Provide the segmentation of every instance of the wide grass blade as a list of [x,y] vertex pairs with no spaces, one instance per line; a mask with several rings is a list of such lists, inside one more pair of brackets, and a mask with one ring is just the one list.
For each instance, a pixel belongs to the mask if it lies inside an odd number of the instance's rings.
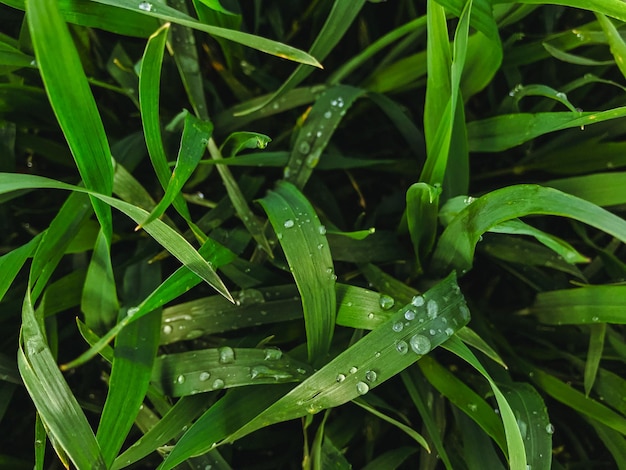
[[612,235],[626,243],[626,221],[589,202],[553,189],[534,185],[515,185],[494,191],[477,199],[465,208],[447,227],[439,240],[433,258],[433,267],[444,272],[453,267],[462,272],[467,271],[472,265],[475,248],[482,234],[502,222],[526,215],[556,215],[568,217],[588,224]]
[[329,350],[333,335],[336,312],[335,282],[336,277],[326,235],[326,231],[310,203],[300,191],[291,183],[279,182],[275,189],[258,201],[267,214],[282,247],[301,295],[307,338],[307,346],[309,361],[319,364],[324,361]]
[[95,437],[85,415],[61,373],[48,345],[40,323],[35,316],[28,291],[23,306],[21,341],[18,353],[18,364],[21,376],[46,428],[51,440],[57,451],[66,453],[77,468],[105,469],[106,465]]
[[[148,388],[158,344],[161,323],[160,310],[156,310],[136,321],[120,332],[115,341],[114,357],[109,382],[109,391],[102,413],[96,437],[101,446],[104,460],[109,467],[119,452],[136,417]],[[139,300],[153,290],[160,283],[160,270],[158,265],[141,263],[128,267],[124,280],[126,300],[132,304],[134,300]]]
[[[170,469],[188,457],[211,449],[211,443],[232,442],[260,428],[276,423],[304,416],[337,406],[360,396],[392,377],[453,336],[455,332],[469,321],[469,313],[453,274],[421,296],[416,296],[412,302],[395,311],[388,320],[342,353],[289,392],[278,385],[273,385],[274,392],[262,386],[256,387],[255,400],[250,401],[248,394],[235,394],[231,391],[192,426],[165,461],[161,469]],[[236,420],[223,422],[224,410],[243,405]],[[221,422],[219,426],[208,426],[217,419]]]
[[[38,65],[50,102],[70,148],[80,174],[87,188],[105,195],[111,195],[113,184],[113,172],[112,157],[107,138],[95,101],[90,89],[78,54],[69,31],[60,14],[57,3],[44,0],[32,0],[27,3],[27,18]],[[112,232],[111,210],[104,202],[91,198],[94,210],[102,226],[105,238],[110,243]]]
[[[319,60],[324,60],[337,44],[346,32],[353,22],[365,3],[365,0],[354,0],[350,2],[345,2],[341,0],[335,0],[331,10],[323,26],[310,49],[309,53]],[[298,85],[312,73],[314,69],[300,65],[297,69],[285,80],[277,91],[265,100],[253,106],[247,108],[240,114],[247,114],[258,110],[264,107]]]
[[[161,200],[152,211],[147,219],[138,226],[138,228],[161,216],[172,202],[178,201],[178,211],[190,221],[191,217],[182,197],[181,192],[184,185],[196,168],[206,149],[206,145],[210,138],[213,130],[213,125],[208,121],[201,120],[186,111],[185,115],[184,126],[175,167],[169,178],[165,187],[165,194]],[[167,168],[167,162],[163,162]],[[169,175],[169,168],[167,172]]]
[[94,2],[117,7],[134,12],[139,11],[145,15],[155,17],[167,22],[175,23],[205,32],[211,35],[229,40],[266,53],[316,67],[321,67],[320,63],[312,56],[296,48],[252,34],[204,24],[181,12],[164,4],[154,4],[147,2],[143,4],[128,0],[91,0]]

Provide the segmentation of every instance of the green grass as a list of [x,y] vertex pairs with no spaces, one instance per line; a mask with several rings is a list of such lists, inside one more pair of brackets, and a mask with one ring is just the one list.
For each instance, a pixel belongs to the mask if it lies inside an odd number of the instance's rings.
[[0,401],[0,468],[319,469],[473,469],[626,468],[626,336],[626,254],[624,122],[626,115],[626,8],[620,0],[491,2],[487,0],[301,1],[173,0],[169,2],[4,0],[0,1]]

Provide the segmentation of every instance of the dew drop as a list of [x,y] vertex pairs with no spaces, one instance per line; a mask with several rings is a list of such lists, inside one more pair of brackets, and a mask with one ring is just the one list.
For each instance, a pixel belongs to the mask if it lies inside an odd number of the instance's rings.
[[311,168],[315,168],[319,162],[320,158],[320,153],[318,152],[312,152],[306,159],[306,163],[307,167]]
[[425,336],[416,334],[417,335],[412,336],[410,340],[410,345],[412,350],[417,354],[423,355],[427,353],[431,350],[431,343],[429,339]]
[[377,358],[380,358],[381,356],[381,354],[378,350],[375,354],[376,359]]
[[306,370],[302,368],[297,368],[296,371],[302,375],[306,374]]
[[336,382],[340,383],[344,381],[346,378],[347,377],[343,374],[341,373],[336,376]]
[[424,305],[425,301],[423,297],[424,296],[418,295],[416,296],[414,296],[411,302],[412,305],[416,307],[420,307]]
[[210,377],[211,375],[209,372],[205,371],[204,371],[199,374],[199,380],[205,382],[203,381],[207,381]]
[[367,316],[368,318],[369,319],[373,319],[375,315],[373,314],[375,313],[370,312],[370,314],[369,312]]
[[369,386],[364,382],[358,382],[356,385],[357,393],[360,395],[365,395],[369,390]]
[[320,225],[318,228],[318,233],[321,235],[325,235],[326,233],[326,227],[324,225]]
[[396,322],[392,325],[392,330],[396,332],[400,332],[403,330],[404,326],[402,322],[400,321]]
[[183,376],[182,374],[177,377],[176,382],[179,384],[183,384],[185,381],[186,380],[184,374]]
[[264,360],[277,360],[281,359],[282,355],[282,351],[280,349],[276,348],[266,348],[264,351],[265,355],[264,356]]
[[285,228],[292,228],[295,224],[293,220],[289,219],[285,221],[283,225],[284,225]]
[[428,318],[432,320],[436,318],[438,314],[438,305],[436,301],[434,300],[429,300],[427,303],[427,314]]
[[304,141],[299,144],[298,149],[299,152],[305,155],[309,153],[310,151],[310,145],[308,142]]
[[127,313],[126,315],[130,317],[139,311],[139,308],[135,306],[136,307],[132,307],[128,308]]
[[411,321],[415,319],[416,313],[412,310],[408,309],[404,314],[405,319],[409,321]]
[[454,330],[451,328],[449,327],[444,330],[446,336],[450,337],[451,336],[454,334]]
[[476,404],[474,403],[470,403],[467,405],[469,409],[473,412],[477,411],[477,407],[478,408]]
[[555,430],[555,428],[553,424],[552,423],[548,423],[545,429],[548,434],[554,434]]
[[592,319],[593,322],[597,322],[599,321],[599,317],[597,316],[593,316]]
[[212,388],[215,390],[224,388],[225,384],[224,380],[223,380],[219,378],[217,379],[215,379],[212,385]]
[[355,366],[353,366],[349,369],[349,373],[352,374],[356,373],[358,370],[359,369]]
[[235,358],[235,354],[233,349],[229,346],[225,346],[218,349],[219,361],[222,364],[228,364],[234,362]]
[[375,371],[371,370],[370,370],[366,372],[365,377],[367,381],[371,382],[375,382],[377,378],[377,374]]
[[329,119],[332,117],[332,112],[330,111],[326,111],[324,114],[324,118]]
[[555,96],[559,99],[565,100],[567,99],[567,95],[565,93],[561,92],[557,92]]
[[395,300],[391,297],[384,294],[380,296],[379,303],[380,307],[384,310],[388,310],[392,308],[395,304]]
[[430,329],[429,332],[430,335],[433,336],[436,334],[436,330],[434,329]]
[[517,422],[522,438],[525,438],[527,434],[527,423],[524,421],[520,419],[518,419]]
[[168,325],[165,325],[163,328],[163,333],[166,334],[171,334],[173,330],[172,326]]
[[139,3],[138,8],[143,11],[150,12],[154,12],[155,10],[153,4],[145,1],[141,1],[143,2]]
[[408,344],[404,341],[400,341],[396,344],[396,348],[397,352],[403,355],[407,353],[408,351]]

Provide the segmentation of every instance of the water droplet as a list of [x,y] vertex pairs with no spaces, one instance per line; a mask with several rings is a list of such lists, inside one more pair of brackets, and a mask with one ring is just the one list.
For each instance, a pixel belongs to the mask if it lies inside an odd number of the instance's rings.
[[370,370],[366,372],[365,377],[367,381],[371,382],[375,382],[377,378],[377,374],[375,371],[371,370]]
[[306,370],[302,368],[297,368],[296,371],[302,375],[306,374]]
[[317,245],[318,250],[322,250],[324,247],[324,245],[320,243],[320,244]]
[[423,355],[427,353],[431,350],[431,343],[429,339],[425,336],[416,334],[416,335],[412,336],[410,340],[411,349],[417,354]]
[[223,380],[219,378],[217,379],[215,379],[212,385],[212,387],[215,391],[216,390],[224,388],[225,384],[224,380]]
[[380,307],[384,310],[388,310],[392,308],[394,306],[395,302],[394,298],[384,294],[380,296],[379,303]]
[[405,319],[409,321],[412,321],[414,318],[415,320],[416,313],[412,310],[408,309],[404,314]]
[[468,197],[465,197],[463,202],[464,202],[465,205],[469,205],[473,203],[475,200],[475,198],[471,196],[466,196]]
[[205,371],[204,371],[199,374],[199,380],[202,381],[206,381],[210,378],[211,374],[209,372]]
[[469,310],[466,305],[462,305],[459,307],[459,311],[463,320],[469,320],[470,316],[470,314]]
[[567,99],[567,95],[565,93],[561,92],[557,92],[555,96],[559,99],[565,100]]
[[478,406],[474,403],[470,403],[467,405],[470,410],[470,411],[474,412],[477,411]]
[[376,359],[377,358],[380,358],[381,356],[381,354],[378,350],[375,354]]
[[321,235],[325,235],[326,233],[326,227],[324,225],[320,225],[318,228],[318,233]]
[[432,320],[436,318],[438,314],[438,305],[436,301],[434,300],[429,300],[427,303],[427,314],[428,318]]
[[593,322],[597,322],[599,321],[599,317],[597,316],[593,316],[592,319]]
[[282,351],[280,349],[276,348],[266,348],[264,351],[265,355],[263,360],[277,360],[281,359],[282,355]]
[[373,314],[375,313],[370,312],[367,317],[369,318],[367,319],[373,319],[375,315]]
[[396,322],[392,325],[392,330],[396,332],[400,332],[403,330],[404,326],[402,322],[400,321]]
[[447,337],[454,335],[454,330],[451,328],[449,327],[444,330],[444,331]]
[[352,374],[356,373],[358,370],[359,369],[355,366],[353,366],[349,369],[349,373]]
[[524,421],[520,419],[517,419],[517,422],[520,432],[522,438],[525,438],[527,434],[527,423]]
[[397,352],[403,355],[407,353],[408,351],[408,344],[404,341],[400,341],[396,344],[396,348]]
[[430,335],[433,336],[436,334],[436,330],[434,329],[430,329],[429,332]]
[[358,382],[356,385],[357,393],[360,395],[365,395],[369,390],[369,386],[364,382]]
[[545,429],[548,434],[552,434],[555,432],[555,428],[553,424],[552,423],[548,423],[545,428]]
[[171,334],[173,330],[172,326],[168,325],[165,325],[163,328],[163,333],[166,334]]
[[235,354],[233,349],[229,346],[225,346],[218,349],[219,361],[222,364],[228,364],[234,362],[235,358]]
[[319,162],[320,158],[320,152],[312,152],[306,159],[306,163],[307,167],[311,168],[315,168]]
[[344,381],[346,378],[346,376],[345,375],[340,373],[336,377],[336,382],[340,383]]
[[423,296],[419,295],[415,296],[414,296],[411,302],[413,306],[418,307],[419,307],[423,306],[425,302]]
[[308,142],[304,141],[303,141],[299,144],[298,149],[298,151],[303,154],[305,155],[309,153],[310,151],[310,145]]
[[329,119],[332,117],[332,112],[330,111],[326,111],[324,114],[324,118]]
[[132,307],[128,308],[127,312],[127,316],[129,316],[129,317],[133,315],[139,311],[139,308],[135,306],[136,307]]
[[519,93],[523,88],[523,85],[521,84],[517,84],[514,89],[509,92],[509,96],[513,97]]
[[316,137],[319,138],[321,138],[323,134],[322,131],[317,131],[316,133]]
[[184,374],[183,376],[182,374],[177,377],[176,382],[179,384],[183,384],[185,381],[186,380]]
[[293,220],[289,219],[285,221],[283,225],[284,225],[285,228],[290,228],[294,227],[295,224]]
[[154,12],[155,10],[154,5],[151,3],[145,1],[141,1],[143,2],[139,3],[138,8],[143,11],[150,12]]

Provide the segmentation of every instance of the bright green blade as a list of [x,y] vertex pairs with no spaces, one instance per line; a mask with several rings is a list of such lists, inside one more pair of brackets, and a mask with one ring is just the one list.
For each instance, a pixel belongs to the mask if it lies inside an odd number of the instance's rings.
[[[155,356],[157,351],[161,320],[161,310],[156,310],[136,321],[120,332],[116,339],[114,356],[109,383],[109,390],[100,420],[96,437],[101,446],[104,460],[109,467],[118,454],[132,426],[148,388]],[[160,283],[160,269],[158,265],[142,262],[128,267],[124,280],[126,301],[139,300],[153,290]]]
[[[112,157],[107,138],[99,113],[70,33],[60,14],[57,3],[44,0],[34,0],[27,3],[27,16],[38,65],[50,102],[70,148],[80,174],[87,188],[105,195],[112,195],[113,175]],[[103,229],[105,238],[110,242],[112,231],[111,209],[105,203],[92,198],[92,204]]]
[[149,2],[142,2],[138,3],[130,0],[91,0],[97,3],[113,6],[135,12],[139,11],[145,15],[161,19],[161,20],[175,23],[205,32],[211,35],[229,40],[266,53],[316,67],[321,67],[320,63],[312,56],[296,48],[258,36],[243,32],[204,24],[181,12],[164,4],[153,4]]
[[271,191],[259,202],[267,214],[287,259],[301,296],[307,337],[307,348],[310,362],[320,363],[324,361],[329,350],[333,335],[336,312],[335,282],[336,277],[326,235],[326,229],[320,222],[314,209],[304,195],[291,183],[279,182],[275,190]]
[[556,190],[535,185],[515,185],[491,192],[469,204],[447,227],[439,240],[433,258],[433,265],[438,271],[447,272],[451,267],[465,273],[472,266],[474,251],[481,235],[499,223],[522,216],[540,214],[565,216],[588,224],[606,232],[626,243],[626,221],[589,202]]
[[21,339],[18,354],[18,364],[23,381],[38,411],[50,437],[58,452],[65,452],[78,468],[106,469],[106,466],[96,439],[85,415],[61,373],[47,343],[39,322],[36,318],[27,292],[23,308]]

